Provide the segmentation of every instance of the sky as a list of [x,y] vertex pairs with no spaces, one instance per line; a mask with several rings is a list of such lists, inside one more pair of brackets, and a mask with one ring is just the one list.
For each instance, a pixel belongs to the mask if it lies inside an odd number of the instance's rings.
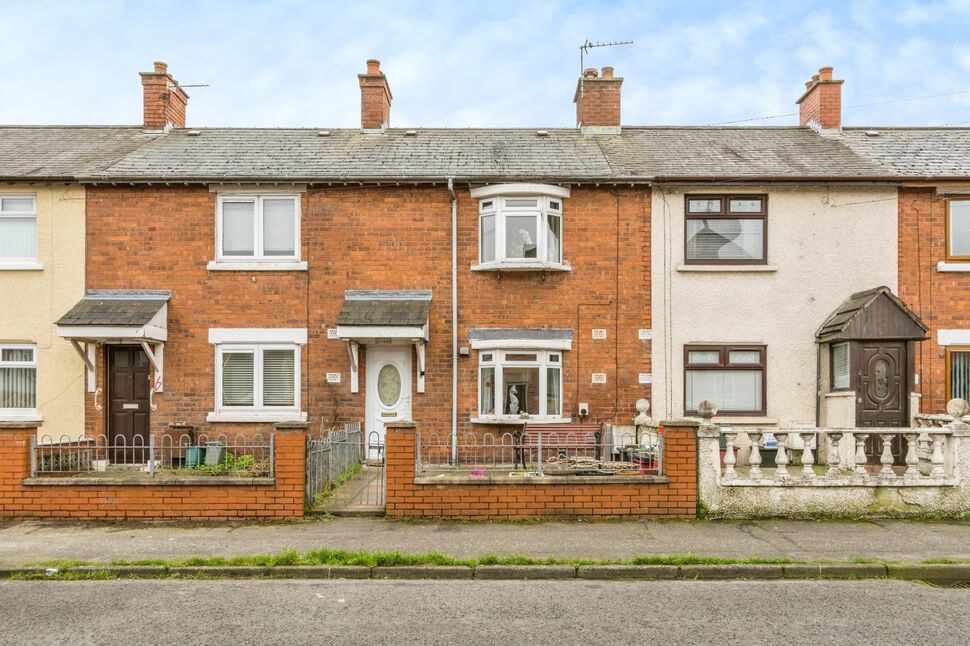
[[[810,2],[569,1],[461,2],[371,0],[351,2],[285,0],[273,2],[89,1],[59,2],[4,0],[0,33],[0,124],[140,124],[142,95],[138,72],[151,70],[153,60],[164,60],[179,83],[209,85],[189,89],[188,125],[199,127],[359,127],[358,77],[368,58],[380,58],[393,94],[392,127],[574,127],[573,96],[580,70],[579,47],[585,41],[633,40],[635,44],[590,50],[585,66],[613,66],[622,82],[624,125],[702,125],[793,113],[805,82],[822,65],[832,65],[843,86],[843,125],[970,125],[970,0],[931,2],[882,1]],[[792,125],[796,116],[743,122],[743,125]]]

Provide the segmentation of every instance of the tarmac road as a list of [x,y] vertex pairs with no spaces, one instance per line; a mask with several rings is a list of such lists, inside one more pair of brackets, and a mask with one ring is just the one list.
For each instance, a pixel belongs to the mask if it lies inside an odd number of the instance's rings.
[[639,582],[539,581],[467,581],[113,580],[105,581],[0,581],[0,644],[332,644],[658,644],[812,644],[963,644],[970,642],[970,589],[940,589],[921,584],[888,580],[846,581],[661,581]]

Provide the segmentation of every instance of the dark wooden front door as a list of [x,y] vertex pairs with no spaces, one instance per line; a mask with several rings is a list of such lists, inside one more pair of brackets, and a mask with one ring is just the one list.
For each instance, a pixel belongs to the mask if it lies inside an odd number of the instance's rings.
[[[859,427],[879,427],[898,428],[908,425],[908,377],[909,363],[907,355],[907,344],[903,342],[872,341],[859,343],[856,350],[857,382],[856,388],[857,404],[856,422]],[[881,440],[875,433],[867,441],[867,454],[878,459],[881,453]],[[892,452],[897,463],[902,457],[900,437],[896,436],[892,443]]]
[[108,346],[109,397],[108,439],[114,450],[111,460],[116,463],[141,463],[147,461],[148,453],[145,449],[149,443],[150,397],[151,377],[148,357],[140,346]]

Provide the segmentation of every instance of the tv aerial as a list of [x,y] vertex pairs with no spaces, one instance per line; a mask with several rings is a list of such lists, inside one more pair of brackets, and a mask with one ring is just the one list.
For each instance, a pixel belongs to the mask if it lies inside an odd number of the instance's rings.
[[587,39],[583,44],[579,46],[580,54],[580,76],[582,76],[584,69],[584,57],[592,48],[610,47],[635,44],[633,40],[616,41],[606,42],[594,42]]

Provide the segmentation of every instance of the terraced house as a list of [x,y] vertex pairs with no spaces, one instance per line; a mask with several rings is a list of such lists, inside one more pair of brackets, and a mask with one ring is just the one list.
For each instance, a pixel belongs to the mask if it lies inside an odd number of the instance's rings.
[[[721,422],[740,425],[907,425],[916,411],[940,409],[946,393],[964,394],[970,382],[970,336],[959,290],[964,288],[964,188],[969,180],[965,129],[842,128],[839,82],[826,67],[805,86],[800,127],[650,127],[621,125],[621,79],[612,68],[585,71],[575,90],[577,127],[540,129],[391,129],[392,92],[377,60],[360,75],[361,128],[348,129],[194,128],[185,122],[189,97],[161,62],[143,75],[144,124],[128,128],[1,128],[0,146],[4,191],[39,195],[33,216],[26,201],[11,198],[4,252],[31,256],[21,233],[34,216],[36,232],[81,240],[69,268],[77,283],[48,306],[25,301],[6,264],[0,270],[4,310],[47,316],[57,329],[44,337],[13,327],[0,328],[0,343],[11,362],[0,388],[29,415],[42,412],[20,384],[30,347],[58,352],[66,363],[36,366],[40,402],[50,392],[68,419],[55,432],[101,434],[135,441],[181,428],[252,434],[280,422],[308,422],[313,430],[351,419],[362,420],[378,446],[386,423],[412,418],[441,438],[514,430],[526,423],[631,422],[637,398],[650,399],[657,418],[694,414],[701,399],[718,402]],[[70,217],[44,219],[44,194],[25,186],[36,170],[18,163],[26,156],[50,159],[71,152],[67,168],[35,178],[61,182],[80,201]]]

